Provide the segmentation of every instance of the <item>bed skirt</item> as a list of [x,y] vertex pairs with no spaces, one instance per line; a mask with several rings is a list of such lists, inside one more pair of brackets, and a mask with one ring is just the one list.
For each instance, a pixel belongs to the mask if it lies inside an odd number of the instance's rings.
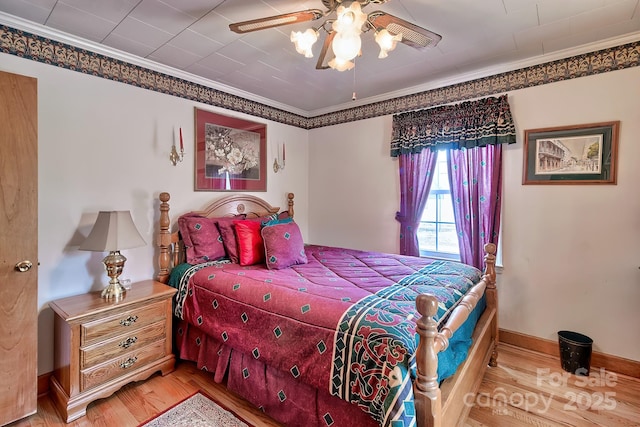
[[[180,359],[196,362],[198,368],[210,372],[216,382],[220,383],[225,381],[228,389],[244,398],[280,423],[292,427],[319,427],[352,425],[362,427],[376,427],[378,423],[356,405],[329,394],[328,390],[322,390],[293,379],[291,374],[266,365],[252,356],[232,349],[224,343],[209,336],[199,328],[181,319],[174,318],[177,355]],[[452,375],[458,366],[467,356],[467,351],[471,344],[471,334],[486,305],[484,296],[469,317],[451,339],[449,349],[439,354],[439,369],[447,372],[447,376]]]

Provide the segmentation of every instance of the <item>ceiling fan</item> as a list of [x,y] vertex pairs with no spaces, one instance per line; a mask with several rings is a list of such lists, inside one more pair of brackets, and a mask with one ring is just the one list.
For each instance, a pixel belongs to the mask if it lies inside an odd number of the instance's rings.
[[291,33],[291,40],[295,45],[297,51],[307,57],[313,57],[311,48],[318,38],[320,28],[327,33],[315,69],[332,68],[341,71],[348,70],[354,67],[353,59],[360,54],[361,41],[360,34],[371,30],[375,31],[375,40],[380,47],[379,59],[386,57],[388,52],[394,49],[399,42],[420,50],[435,47],[442,37],[438,34],[382,11],[374,11],[368,14],[362,13],[362,8],[371,4],[384,4],[390,0],[321,0],[327,10],[311,9],[229,24],[230,30],[240,34],[276,27],[304,22],[314,21],[326,18],[318,27]]

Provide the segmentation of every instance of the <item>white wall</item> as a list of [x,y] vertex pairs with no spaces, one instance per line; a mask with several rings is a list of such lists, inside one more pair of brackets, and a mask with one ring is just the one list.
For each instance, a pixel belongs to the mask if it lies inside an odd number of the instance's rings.
[[[501,328],[557,341],[556,331],[563,329],[575,330],[594,338],[594,350],[640,361],[640,342],[636,333],[640,323],[640,154],[640,67],[513,91],[508,96],[518,133],[518,143],[504,148],[503,273],[498,277]],[[357,248],[397,252],[399,227],[393,216],[399,207],[398,161],[388,157],[392,118],[387,116],[354,123],[344,124],[310,131],[310,158],[314,160],[309,164],[310,202],[310,240],[319,243]],[[528,129],[609,121],[621,120],[617,185],[522,185],[523,132]]]
[[[145,247],[122,251],[128,259],[123,276],[133,281],[153,278],[157,271],[155,236],[158,218],[158,194],[163,191],[171,192],[171,219],[189,210],[200,208],[225,193],[194,192],[194,106],[267,124],[267,192],[252,193],[286,209],[286,192],[294,192],[296,217],[304,236],[308,231],[308,131],[134,87],[0,53],[0,70],[38,78],[39,212],[39,239],[38,302],[40,310],[39,323],[39,374],[53,370],[53,315],[47,304],[53,299],[101,289],[107,281],[101,261],[105,254],[79,251],[78,246],[90,230],[99,210],[131,210],[134,221],[147,243]],[[175,168],[167,158],[173,141],[174,127],[182,127],[186,153],[184,161]],[[285,170],[275,174],[271,166],[276,142],[286,142],[287,162]]]
[[[518,131],[518,144],[506,147],[504,158],[505,175],[503,224],[504,270],[499,278],[501,327],[555,341],[557,329],[574,329],[593,337],[595,350],[640,361],[640,343],[634,333],[640,323],[640,168],[636,165],[640,156],[640,67],[511,92],[509,96]],[[129,209],[148,246],[122,251],[128,259],[124,275],[134,281],[152,278],[157,271],[155,240],[159,192],[171,192],[171,218],[225,194],[193,191],[193,150],[188,142],[186,159],[175,168],[167,161],[175,126],[182,126],[186,142],[193,140],[194,106],[265,123],[263,120],[0,53],[0,70],[38,78],[39,104],[39,308],[39,373],[52,371],[52,314],[46,303],[56,298],[101,289],[105,277],[101,264],[102,254],[77,251],[77,246],[87,234],[98,210]],[[269,168],[267,193],[254,193],[279,206],[286,206],[285,192],[296,192],[296,217],[307,242],[397,253],[399,227],[394,217],[400,203],[397,161],[388,156],[392,118],[388,116],[307,131],[267,120],[268,143],[287,142],[287,167],[277,175]],[[521,186],[523,129],[611,120],[621,120],[617,186]],[[274,161],[269,152],[268,165]]]
[[400,202],[397,160],[389,157],[389,140],[391,133],[391,116],[314,129],[311,133],[309,175],[309,187],[310,191],[309,214],[310,223],[309,242],[359,249],[396,253],[399,249],[399,228],[394,218]]

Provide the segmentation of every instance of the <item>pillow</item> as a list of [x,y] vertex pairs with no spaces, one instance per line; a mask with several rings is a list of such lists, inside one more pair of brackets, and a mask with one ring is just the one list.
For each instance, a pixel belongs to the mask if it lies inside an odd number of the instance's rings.
[[231,217],[218,218],[217,224],[221,235],[226,253],[232,263],[239,263],[239,258],[237,238],[233,221],[244,220],[258,222],[258,223],[267,222],[271,220],[278,219],[280,215],[288,217],[289,215],[288,210],[279,214],[274,214],[266,216],[246,219],[246,214],[242,214]]
[[289,223],[293,221],[293,218],[289,217],[285,217],[287,218],[277,219],[269,219],[268,221],[264,221],[261,223],[263,227],[266,226],[277,225],[275,224]]
[[178,220],[179,230],[186,248],[187,263],[192,264],[196,264],[219,259],[224,258],[226,254],[221,235],[216,224],[217,220],[215,219],[203,217],[197,214],[191,213],[180,216]]
[[233,222],[244,218],[244,214],[243,216],[217,218],[217,224],[226,254],[233,263],[239,263],[237,241]]
[[287,223],[277,224],[263,227],[261,233],[264,243],[266,264],[268,269],[284,269],[299,264],[306,264],[308,261],[304,249],[304,244],[300,230],[295,222],[289,222]]
[[265,216],[246,219],[246,214],[241,214],[234,217],[229,217],[219,218],[217,223],[223,242],[226,253],[232,263],[239,263],[239,258],[237,238],[233,221],[242,220],[252,221],[260,223],[266,222],[280,218],[289,217],[289,211],[285,211],[278,214],[273,214]]
[[284,219],[291,218],[292,221],[293,219],[290,215],[289,211],[283,211],[277,214],[277,219]]
[[244,266],[264,263],[265,259],[264,244],[260,231],[262,227],[262,222],[254,220],[238,220],[233,222],[235,229],[237,240],[239,264]]

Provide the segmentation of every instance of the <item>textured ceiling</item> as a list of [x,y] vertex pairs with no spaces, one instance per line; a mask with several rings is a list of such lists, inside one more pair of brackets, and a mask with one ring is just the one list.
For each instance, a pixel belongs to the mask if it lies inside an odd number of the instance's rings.
[[[353,106],[352,93],[356,93],[358,103],[377,101],[538,63],[577,53],[584,53],[592,45],[640,40],[640,0],[391,0],[382,5],[370,4],[363,11],[382,10],[442,35],[442,41],[434,48],[422,51],[401,44],[384,59],[377,59],[378,49],[370,32],[363,34],[363,55],[356,60],[355,71],[315,70],[316,58],[308,59],[297,53],[289,39],[290,31],[304,29],[319,23],[298,24],[240,35],[230,31],[228,25],[234,22],[308,9],[325,9],[320,0],[0,0],[0,23],[27,23],[30,28],[64,36],[69,44],[84,43],[83,47],[98,46],[116,54],[120,51],[176,69],[171,73],[187,79],[190,75],[210,81],[211,86],[234,92],[306,116],[311,116]],[[322,44],[320,40],[313,49],[317,57]]]

